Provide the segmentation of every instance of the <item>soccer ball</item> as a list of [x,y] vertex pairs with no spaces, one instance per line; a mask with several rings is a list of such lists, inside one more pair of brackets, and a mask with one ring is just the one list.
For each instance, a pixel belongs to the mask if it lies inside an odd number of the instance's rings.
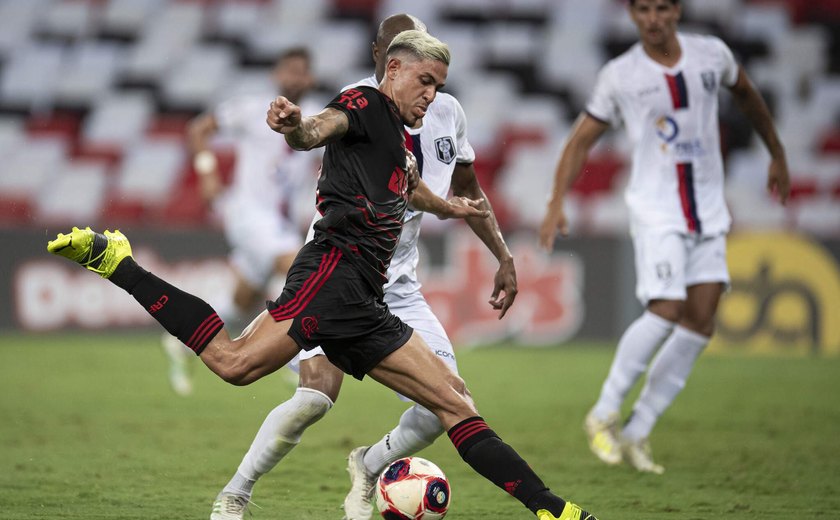
[[450,487],[445,475],[440,468],[428,460],[418,457],[407,457],[394,462],[383,471],[378,480],[376,488],[376,496],[377,506],[383,518],[390,520],[437,520],[445,517],[450,501]]

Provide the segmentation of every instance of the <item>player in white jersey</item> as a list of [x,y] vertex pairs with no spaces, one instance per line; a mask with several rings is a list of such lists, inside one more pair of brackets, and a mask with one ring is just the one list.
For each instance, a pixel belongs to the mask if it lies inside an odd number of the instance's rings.
[[[231,249],[230,262],[235,274],[234,291],[215,304],[219,314],[225,322],[233,324],[250,315],[255,306],[262,301],[264,290],[273,275],[285,275],[303,242],[300,226],[284,215],[292,187],[309,181],[313,188],[318,168],[317,155],[293,150],[286,143],[284,137],[271,130],[265,123],[266,108],[276,94],[270,92],[265,95],[253,94],[234,97],[219,104],[213,111],[202,114],[192,120],[188,128],[188,141],[193,157],[202,197],[221,214],[225,235]],[[280,93],[299,105],[314,84],[309,53],[305,48],[292,48],[284,52],[276,61],[272,78]],[[170,383],[178,394],[190,394],[191,385],[186,366],[192,354],[175,338],[165,333],[162,343],[170,361]],[[236,158],[235,167],[230,186],[223,187],[216,157],[210,149],[210,140],[217,134],[229,135],[234,141]],[[258,242],[252,239],[256,236],[262,237]]]
[[[695,361],[709,341],[720,296],[729,280],[725,256],[725,236],[731,224],[723,193],[724,179],[718,128],[718,90],[727,86],[771,153],[767,187],[784,203],[789,193],[789,178],[785,155],[767,107],[742,68],[736,62],[730,49],[718,38],[676,32],[681,10],[678,0],[631,0],[628,11],[639,32],[641,41],[603,67],[590,100],[568,138],[556,169],[554,190],[539,232],[542,247],[552,251],[556,233],[568,234],[564,205],[565,194],[577,177],[592,146],[609,127],[623,124],[633,146],[632,171],[625,195],[630,214],[630,229],[635,251],[637,295],[647,310],[623,334],[597,403],[588,414],[584,424],[592,451],[607,464],[619,464],[623,459],[640,471],[661,473],[665,470],[652,459],[648,438],[656,422],[684,386]],[[632,387],[647,369],[647,380],[629,418],[619,432],[620,406]]]
[[[422,178],[436,196],[445,198],[451,185],[454,195],[483,200],[483,205],[491,217],[466,219],[470,226],[500,262],[490,303],[503,317],[516,296],[516,278],[513,260],[476,178],[473,167],[474,153],[467,139],[465,114],[455,97],[439,92],[422,120],[422,126],[406,130],[406,146],[416,157]],[[337,399],[344,374],[328,361],[320,349],[301,351],[297,366],[300,376],[299,388],[293,396],[269,413],[235,474],[216,499],[210,520],[242,520],[256,480],[271,469],[299,442],[304,430],[324,416]],[[436,415],[415,403],[404,412],[397,426],[371,447],[361,447],[351,451],[348,467],[351,477],[351,490],[345,501],[345,518],[349,520],[369,519],[372,515],[371,497],[376,476],[390,462],[412,454],[431,444],[444,430]],[[398,245],[388,270],[384,300],[391,311],[420,334],[433,352],[457,373],[454,351],[445,331],[420,292],[416,271],[419,258],[417,244],[423,212],[407,211]],[[384,73],[385,50],[396,35],[405,30],[426,28],[417,18],[402,14],[389,17],[380,25],[373,51],[376,73],[352,86],[377,86]]]

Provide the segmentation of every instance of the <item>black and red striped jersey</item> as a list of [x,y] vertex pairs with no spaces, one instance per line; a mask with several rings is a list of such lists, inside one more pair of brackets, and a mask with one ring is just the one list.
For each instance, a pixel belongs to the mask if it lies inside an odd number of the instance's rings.
[[326,106],[343,111],[349,119],[349,129],[341,139],[326,145],[321,174],[318,182],[317,207],[322,216],[314,225],[314,241],[332,243],[347,253],[347,257],[357,262],[361,271],[381,297],[383,284],[387,281],[386,273],[401,233],[407,202],[406,154],[403,122],[393,101],[377,89],[369,87],[357,87],[344,90]]

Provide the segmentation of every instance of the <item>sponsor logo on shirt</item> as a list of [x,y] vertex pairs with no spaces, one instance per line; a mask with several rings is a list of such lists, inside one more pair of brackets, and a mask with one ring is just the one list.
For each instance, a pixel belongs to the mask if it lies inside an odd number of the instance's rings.
[[695,139],[679,141],[680,131],[680,127],[674,118],[670,116],[661,116],[656,121],[655,133],[663,141],[660,146],[663,153],[669,152],[669,146],[676,159],[683,161],[689,161],[694,158],[702,156],[706,153],[704,147],[699,139]]

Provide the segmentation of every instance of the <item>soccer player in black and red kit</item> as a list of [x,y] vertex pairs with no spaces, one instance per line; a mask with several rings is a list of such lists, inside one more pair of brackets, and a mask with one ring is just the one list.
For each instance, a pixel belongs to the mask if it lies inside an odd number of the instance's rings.
[[316,198],[322,217],[315,226],[315,238],[302,248],[291,268],[282,295],[249,325],[239,338],[231,339],[214,310],[202,300],[182,291],[144,270],[133,260],[127,239],[120,232],[100,234],[77,229],[50,242],[47,250],[78,262],[129,292],[171,333],[192,349],[212,371],[231,384],[246,385],[288,364],[299,350],[321,346],[332,363],[360,380],[366,375],[426,407],[438,417],[462,458],[477,472],[519,500],[541,520],[595,520],[593,516],[552,493],[525,461],[481,419],[463,381],[427,348],[421,337],[388,310],[382,299],[386,271],[401,231],[403,215],[410,201],[417,209],[445,216],[460,217],[478,215],[477,201],[446,202],[436,197],[417,178],[417,169],[404,145],[403,130],[421,118],[448,76],[449,52],[446,45],[422,31],[404,31],[390,44],[385,76],[378,89],[360,87],[342,92],[318,115],[302,118],[299,107],[280,96],[271,104],[266,122],[296,150],[327,146]]

